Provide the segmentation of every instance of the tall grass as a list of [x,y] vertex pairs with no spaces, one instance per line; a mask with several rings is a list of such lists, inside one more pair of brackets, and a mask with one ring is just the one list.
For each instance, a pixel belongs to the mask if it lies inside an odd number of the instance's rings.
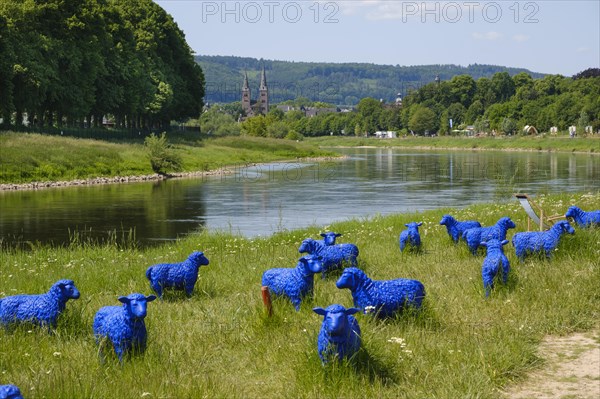
[[[23,133],[1,132],[0,137],[0,183],[24,183],[36,181],[56,181],[103,177],[147,175],[154,173],[143,141],[135,142],[113,142],[97,140]],[[234,138],[219,138],[196,142],[176,140],[170,149],[175,156],[181,158],[182,171],[191,172],[212,170],[241,163],[258,162],[269,162],[279,160],[336,155],[329,151],[319,149],[314,145],[285,140],[236,137]]]
[[[477,205],[462,209],[444,209],[413,214],[353,220],[325,227],[345,234],[340,241],[358,244],[360,265],[373,279],[412,278],[423,281],[427,294],[422,311],[408,313],[391,320],[378,321],[364,315],[357,315],[363,334],[363,349],[350,361],[322,366],[315,347],[321,319],[310,309],[335,303],[352,306],[351,293],[335,288],[335,276],[323,280],[316,275],[314,297],[305,300],[299,313],[284,298],[274,300],[274,317],[267,318],[261,302],[260,279],[264,270],[274,267],[294,267],[299,256],[297,249],[303,237],[317,237],[320,227],[278,233],[268,238],[250,239],[223,233],[200,233],[157,248],[123,248],[113,244],[91,245],[79,241],[68,248],[34,247],[31,251],[1,250],[0,255],[0,296],[46,291],[59,278],[73,278],[82,293],[80,300],[70,301],[53,334],[24,325],[13,331],[0,331],[0,383],[16,383],[28,398],[275,398],[497,398],[502,396],[502,387],[522,378],[527,371],[544,366],[535,349],[545,334],[561,334],[598,328],[600,313],[600,229],[577,230],[576,235],[564,237],[551,260],[533,257],[519,264],[510,245],[505,247],[513,268],[506,286],[499,284],[485,300],[480,273],[483,256],[472,257],[464,244],[454,245],[439,222],[443,213],[450,213],[459,219],[476,219],[489,226],[505,214],[514,218],[519,232],[526,227],[526,215],[516,203]],[[149,342],[146,353],[119,364],[114,358],[99,362],[91,328],[94,313],[103,305],[117,305],[116,297],[134,292],[151,293],[143,272],[150,264],[183,260],[192,250],[203,250],[212,263],[202,268],[194,295],[189,299],[177,292],[148,305]],[[563,213],[572,202],[586,209],[600,209],[600,193],[541,196],[537,198],[548,213]],[[399,253],[398,235],[408,221],[422,221],[421,234],[425,249],[420,253]]]

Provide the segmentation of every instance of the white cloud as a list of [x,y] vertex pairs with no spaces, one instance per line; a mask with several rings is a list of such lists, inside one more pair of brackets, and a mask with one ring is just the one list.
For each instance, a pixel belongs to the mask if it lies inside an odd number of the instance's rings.
[[406,23],[409,20],[417,20],[423,23],[432,22],[446,22],[450,23],[463,22],[472,22],[477,15],[476,12],[482,5],[477,2],[451,2],[429,1],[397,1],[369,0],[343,0],[336,3],[345,15],[363,15],[365,19],[373,21],[386,20],[401,20]]
[[363,10],[376,7],[382,4],[384,2],[380,0],[355,0],[353,1],[346,0],[337,2],[337,4],[345,15],[355,15]]
[[381,4],[376,7],[365,14],[366,19],[374,21],[381,20],[398,20],[403,18],[403,13],[406,13],[403,9],[402,3],[394,2],[385,4]]
[[478,40],[489,40],[491,41],[496,40],[502,37],[502,36],[503,35],[498,32],[492,31],[491,31],[483,33],[479,32],[473,32],[472,37]]
[[522,34],[517,34],[512,37],[514,41],[520,42],[524,42],[530,39],[530,37],[526,35]]

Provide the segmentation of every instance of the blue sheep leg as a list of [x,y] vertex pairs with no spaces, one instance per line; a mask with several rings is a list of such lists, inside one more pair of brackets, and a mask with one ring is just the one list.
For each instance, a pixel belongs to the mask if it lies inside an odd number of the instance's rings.
[[493,288],[493,281],[495,274],[492,270],[487,270],[482,272],[482,276],[484,287],[485,292],[485,296],[488,297],[492,288]]
[[506,284],[508,279],[508,275],[510,270],[510,264],[507,258],[503,258],[505,259],[502,259],[502,263],[503,279],[504,284]]
[[162,286],[160,283],[156,282],[152,282],[151,285],[152,289],[154,290],[158,297],[162,299],[163,291]]
[[290,298],[292,303],[294,306],[296,311],[298,311],[300,310],[300,306],[301,302],[300,298],[296,297],[292,298]]
[[191,297],[195,286],[195,280],[194,282],[190,282],[185,285],[185,290],[187,297]]

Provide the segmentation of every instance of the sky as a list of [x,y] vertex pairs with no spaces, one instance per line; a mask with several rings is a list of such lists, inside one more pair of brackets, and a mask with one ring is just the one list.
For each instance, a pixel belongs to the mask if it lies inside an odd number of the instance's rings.
[[381,0],[329,1],[305,0],[208,1],[202,0],[154,0],[170,14],[183,32],[190,47],[199,55],[222,55],[305,62],[354,62],[404,66],[440,64],[487,64],[525,68],[535,72],[570,76],[589,68],[600,68],[600,0],[569,1],[565,0],[521,1],[415,1]]

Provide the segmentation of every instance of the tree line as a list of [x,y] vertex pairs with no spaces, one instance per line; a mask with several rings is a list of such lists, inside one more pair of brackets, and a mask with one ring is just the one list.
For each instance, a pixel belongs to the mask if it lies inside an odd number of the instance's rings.
[[204,89],[204,78],[202,70],[196,62],[182,32],[169,14],[151,0],[0,0],[0,115],[4,124],[21,125],[24,120],[36,126],[67,126],[71,127],[100,126],[104,117],[111,115],[117,127],[128,128],[165,128],[171,121],[199,115],[203,105]]
[[581,134],[588,125],[596,132],[600,129],[600,69],[589,69],[570,78],[558,75],[548,75],[535,80],[528,73],[519,73],[512,77],[506,72],[495,73],[491,78],[482,77],[476,80],[468,75],[456,76],[447,81],[433,82],[409,93],[403,100],[401,105],[368,97],[360,100],[353,112],[322,113],[309,118],[301,108],[311,106],[336,107],[330,104],[318,104],[305,98],[284,102],[297,108],[284,113],[274,105],[268,115],[247,118],[241,123],[237,123],[241,110],[240,102],[211,106],[198,121],[203,132],[217,135],[232,134],[246,134],[254,136],[298,138],[304,136],[341,135],[363,135],[388,130],[417,135],[462,133],[468,126],[477,132],[496,132],[500,134],[518,134],[526,125],[533,126],[540,132],[548,132],[552,126],[563,132],[574,125]]

